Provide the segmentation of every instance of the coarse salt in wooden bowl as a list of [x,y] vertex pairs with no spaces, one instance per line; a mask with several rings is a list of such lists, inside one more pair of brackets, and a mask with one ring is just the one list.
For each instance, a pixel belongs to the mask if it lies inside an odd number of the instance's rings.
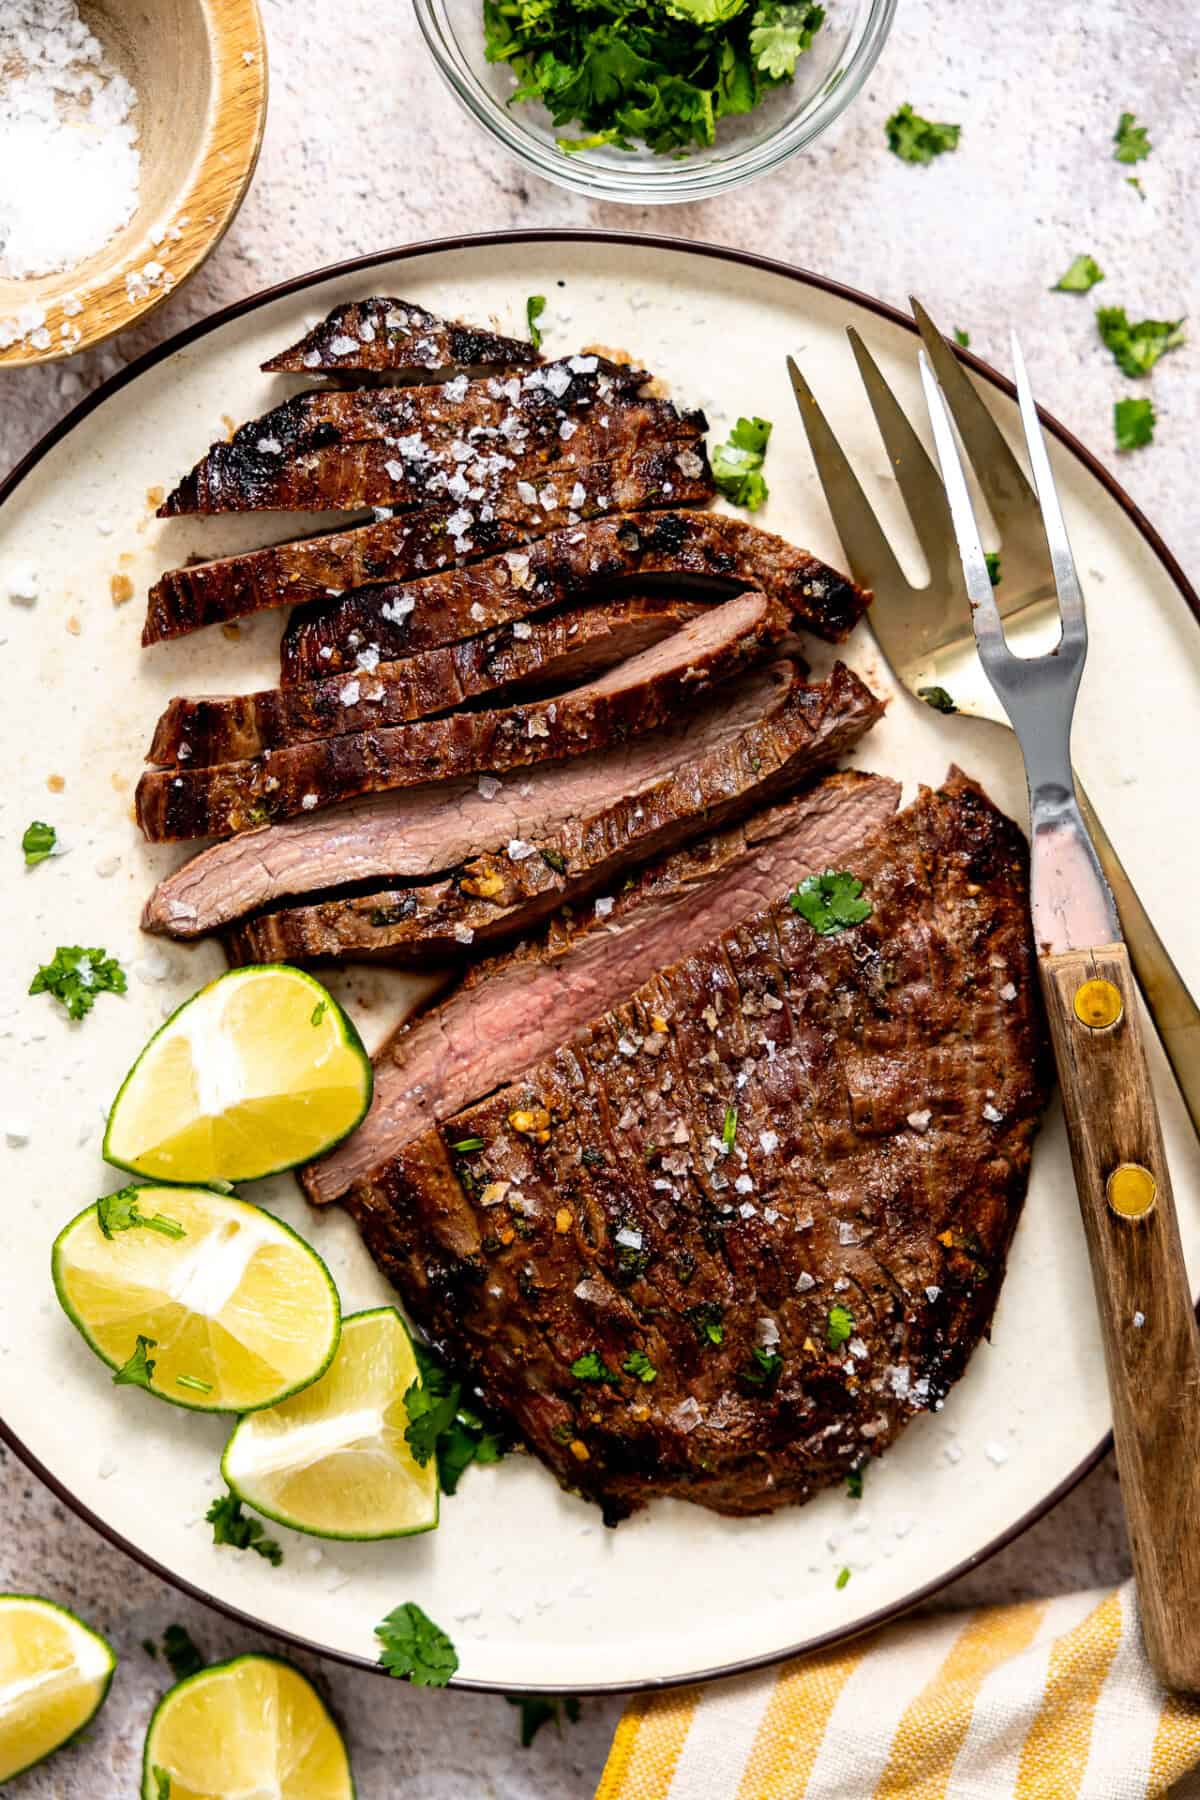
[[0,368],[54,360],[100,342],[147,314],[201,265],[230,224],[248,188],[261,144],[267,104],[266,40],[255,0],[82,0],[81,15],[102,46],[107,61],[131,82],[136,92],[140,185],[133,217],[97,253],[59,273],[19,279],[0,277]]

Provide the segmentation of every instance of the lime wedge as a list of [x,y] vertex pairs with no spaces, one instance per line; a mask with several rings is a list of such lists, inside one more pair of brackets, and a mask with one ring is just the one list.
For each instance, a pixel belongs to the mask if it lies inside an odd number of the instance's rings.
[[158,1800],[167,1793],[171,1800],[247,1800],[353,1800],[355,1790],[346,1749],[338,1730],[310,1682],[288,1663],[270,1656],[250,1654],[199,1671],[171,1688],[159,1702],[148,1728],[143,1757],[142,1800]]
[[135,1223],[110,1223],[107,1237],[101,1225],[102,1200],[85,1209],[60,1232],[52,1251],[52,1273],[59,1300],[90,1346],[126,1383],[144,1386],[158,1396],[198,1410],[243,1412],[274,1404],[316,1380],[332,1362],[340,1331],[340,1305],[334,1281],[317,1253],[279,1219],[249,1202],[201,1188],[142,1186],[106,1198],[110,1222],[117,1201],[132,1199]]
[[122,1085],[109,1117],[102,1153],[109,1162],[151,1179],[195,1183],[252,1181],[319,1156],[354,1129],[368,1109],[372,1092],[372,1066],[353,1024],[323,987],[303,971],[278,964],[232,970],[204,987],[174,1013],[148,1043]]
[[419,1375],[407,1328],[394,1307],[383,1307],[346,1317],[336,1357],[320,1380],[285,1402],[242,1419],[231,1434],[221,1464],[226,1483],[247,1506],[294,1529],[325,1537],[368,1539],[404,1536],[435,1528],[440,1514],[435,1460],[421,1468],[403,1437],[409,1422],[403,1394]]
[[117,1659],[108,1644],[73,1614],[45,1599],[13,1594],[0,1596],[0,1784],[40,1761],[65,1744],[88,1724],[106,1697]]

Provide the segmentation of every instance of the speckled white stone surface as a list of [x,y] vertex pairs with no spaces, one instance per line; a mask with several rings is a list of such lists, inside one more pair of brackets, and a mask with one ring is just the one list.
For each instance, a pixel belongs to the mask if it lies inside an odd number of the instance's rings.
[[[1090,299],[1046,292],[1076,252],[1095,254],[1109,278],[1093,298],[1159,317],[1185,314],[1195,293],[1196,178],[1200,161],[1200,15],[1190,0],[1098,0],[1035,9],[1022,0],[960,5],[903,0],[889,48],[855,108],[809,153],[766,181],[706,206],[642,210],[595,206],[535,182],[493,150],[434,77],[404,0],[345,0],[312,8],[295,0],[263,0],[271,54],[271,111],[258,176],[238,220],[204,271],[138,331],[74,362],[0,377],[0,474],[82,394],[138,352],[213,308],[308,268],[397,244],[485,228],[566,225],[651,231],[737,245],[803,264],[898,303],[915,287],[938,317],[970,330],[973,348],[1003,360],[1007,326],[1018,323],[1040,398],[1118,473],[1194,578],[1200,569],[1200,523],[1191,458],[1200,417],[1197,350],[1177,352],[1138,390],[1152,393],[1160,420],[1154,447],[1123,459],[1112,453],[1111,403],[1130,390],[1095,337]],[[179,1619],[212,1658],[268,1644],[181,1597],[91,1534],[12,1457],[0,1454],[0,1585],[63,1600],[110,1637],[123,1659],[109,1703],[86,1739],[20,1783],[29,1800],[113,1800],[135,1792],[143,1731],[166,1676],[139,1646]],[[361,1800],[587,1800],[603,1762],[620,1703],[591,1701],[562,1738],[545,1729],[530,1752],[518,1748],[515,1712],[499,1699],[418,1692],[327,1664],[309,1664],[348,1732]],[[1128,1569],[1115,1472],[1110,1458],[1051,1515],[936,1602],[958,1606],[1114,1581]],[[931,117],[963,123],[961,150],[928,168],[906,167],[885,151],[882,121],[905,98]],[[1137,168],[1146,198],[1140,200],[1111,156],[1110,135],[1123,108],[1150,126],[1155,153]],[[14,1157],[5,1203],[21,1204]],[[1054,1391],[1051,1357],[1047,1405],[1071,1403]]]

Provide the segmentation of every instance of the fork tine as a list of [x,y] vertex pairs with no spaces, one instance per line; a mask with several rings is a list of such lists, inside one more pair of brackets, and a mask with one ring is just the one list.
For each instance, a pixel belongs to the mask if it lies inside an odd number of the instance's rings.
[[956,590],[959,586],[959,566],[945,490],[932,461],[856,328],[849,327],[847,333],[881,436],[917,536],[928,563],[932,580],[940,586],[948,581]]
[[1005,438],[950,347],[918,300],[909,300],[923,342],[944,397],[1002,539],[1007,537],[1015,551],[1040,516],[1036,497]]
[[1014,330],[1011,334],[1011,346],[1022,422],[1042,516],[1061,611],[1064,641],[1081,635],[1086,643],[1086,625],[1083,596],[1032,390],[1018,336]]
[[787,363],[793,389],[819,478],[854,579],[870,589],[899,593],[908,591],[910,586],[852,468],[793,357],[788,356]]
[[999,612],[948,407],[925,351],[919,353],[919,369],[967,590],[978,651],[990,675],[993,662],[1008,656]]

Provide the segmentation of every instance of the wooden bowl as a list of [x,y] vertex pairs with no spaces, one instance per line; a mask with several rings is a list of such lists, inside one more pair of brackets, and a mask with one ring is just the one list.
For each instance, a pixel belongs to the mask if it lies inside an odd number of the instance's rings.
[[[256,0],[84,0],[80,10],[111,61],[131,80],[137,92],[141,179],[138,203],[131,221],[103,249],[79,265],[55,275],[18,280],[0,278],[0,341],[18,326],[17,340],[0,351],[0,367],[55,360],[102,341],[147,314],[198,268],[223,235],[240,205],[255,167],[265,122],[267,83],[265,38]],[[45,318],[30,329],[31,308],[44,310]]]

